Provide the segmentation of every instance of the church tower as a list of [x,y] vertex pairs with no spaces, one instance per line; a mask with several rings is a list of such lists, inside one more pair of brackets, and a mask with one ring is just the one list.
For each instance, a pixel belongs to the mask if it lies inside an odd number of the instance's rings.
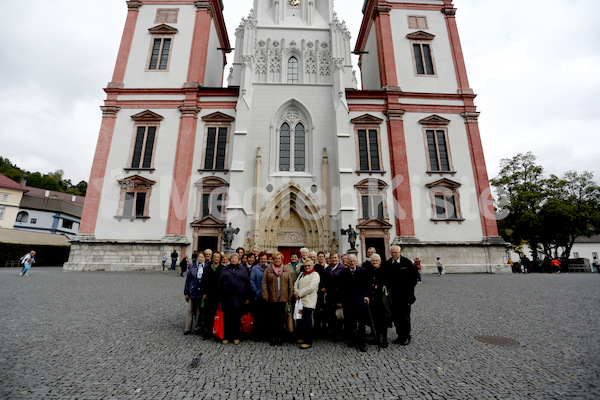
[[366,0],[362,10],[364,17],[354,52],[359,57],[362,88],[358,89],[351,61],[350,32],[334,11],[334,0],[254,0],[252,9],[235,30],[235,53],[228,77],[224,79],[225,55],[232,50],[223,18],[224,0],[127,0],[128,14],[112,81],[107,84],[103,116],[79,235],[73,240],[70,259],[64,268],[74,270],[159,269],[163,253],[176,249],[181,256],[208,249],[231,252],[239,246],[288,253],[301,247],[317,250],[356,253],[363,262],[368,246],[387,258],[391,244],[403,245],[405,257],[420,256],[426,268],[441,256],[450,272],[490,272],[503,270],[504,246],[497,234],[474,103],[475,93],[469,88],[451,0],[394,1]]

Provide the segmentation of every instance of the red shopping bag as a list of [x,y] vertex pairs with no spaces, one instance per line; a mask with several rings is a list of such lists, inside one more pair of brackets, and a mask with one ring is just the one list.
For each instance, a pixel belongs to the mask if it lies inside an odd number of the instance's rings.
[[219,303],[214,320],[213,329],[213,335],[219,339],[223,339],[224,337],[224,331],[223,312],[220,304]]
[[248,335],[252,333],[254,318],[250,312],[245,313],[247,314],[242,315],[241,320],[241,325],[240,329],[241,333]]

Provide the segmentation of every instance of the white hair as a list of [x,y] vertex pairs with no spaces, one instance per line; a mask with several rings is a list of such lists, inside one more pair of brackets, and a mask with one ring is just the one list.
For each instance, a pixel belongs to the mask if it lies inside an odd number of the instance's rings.
[[375,253],[371,256],[371,260],[374,258],[378,258],[381,262],[381,256],[379,254]]

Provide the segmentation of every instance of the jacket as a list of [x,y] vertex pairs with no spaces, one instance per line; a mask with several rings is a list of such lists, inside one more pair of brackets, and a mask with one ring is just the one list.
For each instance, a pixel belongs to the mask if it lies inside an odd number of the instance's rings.
[[250,284],[246,268],[240,264],[234,265],[229,265],[223,268],[220,275],[217,294],[223,310],[238,308],[239,309],[244,307],[245,301],[250,299],[251,293]]
[[354,274],[352,273],[350,268],[346,268],[340,273],[339,278],[340,297],[344,309],[360,310],[363,313],[366,309],[366,305],[364,301],[364,297],[369,297],[371,293],[371,282],[369,278],[369,273],[363,267],[356,267]]
[[251,268],[250,279],[250,284],[254,295],[253,299],[256,300],[260,299],[262,296],[262,279],[266,268],[262,268],[259,263]]
[[262,296],[263,300],[273,303],[289,303],[293,298],[293,284],[291,272],[284,266],[283,272],[280,278],[280,292],[278,289],[278,278],[274,271],[272,266],[268,266],[264,272],[261,285],[262,291]]
[[383,275],[383,282],[387,288],[390,296],[393,302],[398,302],[408,304],[413,304],[416,299],[414,293],[414,289],[417,283],[418,278],[417,274],[417,270],[409,259],[401,256],[399,260],[399,264],[393,264],[393,259],[389,259],[381,266]]
[[199,268],[198,264],[195,262],[189,266],[188,272],[186,277],[186,281],[184,287],[184,295],[188,296],[192,299],[196,299],[201,297],[200,290],[201,279],[198,278],[198,272]]
[[303,308],[310,308],[315,309],[317,303],[319,286],[320,282],[320,278],[319,274],[315,270],[313,272],[307,275],[303,273],[299,275],[298,279],[294,282],[294,291],[298,291],[300,297],[302,301]]
[[292,282],[295,282],[300,274],[303,270],[303,264],[302,260],[299,260],[297,264],[295,270],[291,262],[285,265],[284,267],[289,269],[289,270],[292,275]]
[[200,286],[201,294],[202,296],[206,296],[208,301],[216,301],[217,295],[217,290],[219,282],[221,271],[223,267],[220,265],[214,270],[211,263],[204,267],[203,274]]
[[338,282],[340,273],[346,268],[341,262],[335,266],[331,264],[325,269],[325,279],[326,299],[327,303],[332,304],[340,302],[339,284]]

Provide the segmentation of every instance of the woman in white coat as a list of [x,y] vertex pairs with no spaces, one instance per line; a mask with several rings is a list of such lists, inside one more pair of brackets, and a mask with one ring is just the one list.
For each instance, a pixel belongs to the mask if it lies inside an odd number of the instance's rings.
[[308,257],[303,266],[304,269],[297,279],[294,285],[294,292],[295,298],[302,300],[302,323],[297,324],[300,329],[298,342],[301,349],[307,349],[312,347],[313,339],[312,337],[313,313],[317,303],[318,293],[320,278],[319,274],[315,271],[313,261]]

